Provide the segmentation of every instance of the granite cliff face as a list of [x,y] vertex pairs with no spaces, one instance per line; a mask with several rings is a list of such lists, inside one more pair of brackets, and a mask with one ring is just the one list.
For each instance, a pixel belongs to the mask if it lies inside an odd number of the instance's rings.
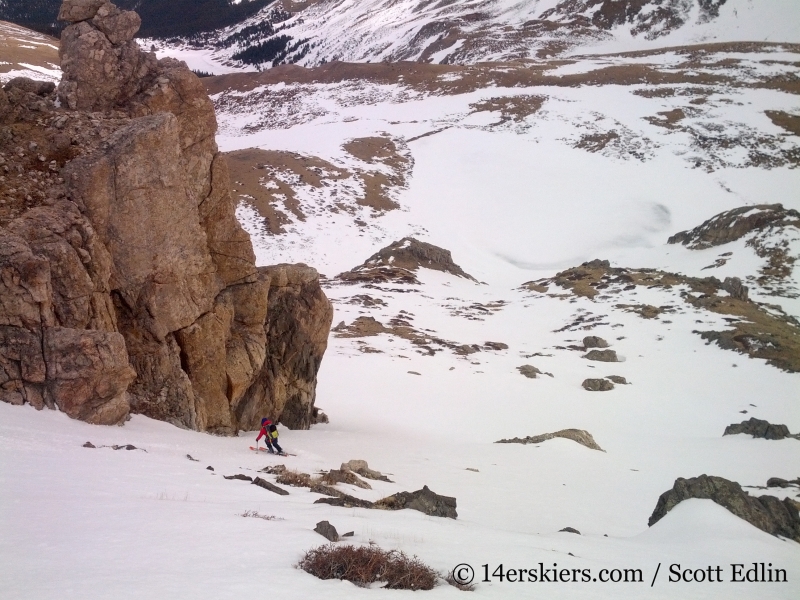
[[[197,77],[183,63],[142,52],[132,39],[140,24],[137,14],[98,0],[64,0],[59,17],[67,21],[60,52],[64,74],[54,96],[51,90],[38,93],[25,81],[10,82],[0,98],[5,139],[11,150],[11,171],[39,185],[0,217],[0,400],[59,408],[75,418],[102,424],[122,423],[132,411],[201,431],[227,434],[255,427],[262,416],[270,415],[292,428],[306,428],[313,422],[316,375],[327,341],[333,310],[320,288],[317,271],[302,264],[257,268],[250,240],[235,218],[227,165],[215,146],[216,121],[212,104]],[[30,139],[31,158],[16,143]]]

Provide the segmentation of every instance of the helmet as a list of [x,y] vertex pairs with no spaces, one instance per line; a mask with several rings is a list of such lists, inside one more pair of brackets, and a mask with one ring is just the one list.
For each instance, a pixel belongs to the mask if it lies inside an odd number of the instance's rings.
[[270,420],[266,418],[262,418],[261,421],[261,423],[262,425],[270,423]]

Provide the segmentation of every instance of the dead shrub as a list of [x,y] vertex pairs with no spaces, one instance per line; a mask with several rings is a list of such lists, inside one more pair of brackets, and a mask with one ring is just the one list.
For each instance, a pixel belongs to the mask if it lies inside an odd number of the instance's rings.
[[415,556],[409,557],[403,552],[395,550],[386,551],[374,545],[366,546],[340,545],[329,544],[309,550],[298,564],[299,568],[321,579],[343,579],[363,587],[375,582],[386,582],[385,589],[429,590],[433,588],[438,577],[437,573]]
[[296,471],[285,470],[276,477],[276,483],[297,487],[310,487],[312,484],[311,476],[309,474]]

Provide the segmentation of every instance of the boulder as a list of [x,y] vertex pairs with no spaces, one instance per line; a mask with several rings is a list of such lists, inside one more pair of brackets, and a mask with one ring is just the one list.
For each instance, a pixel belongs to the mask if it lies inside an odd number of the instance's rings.
[[741,281],[738,277],[726,277],[722,284],[721,289],[727,291],[733,298],[744,301],[747,301],[749,296],[749,291],[748,287],[743,285]]
[[389,510],[413,509],[422,512],[427,515],[457,519],[457,503],[456,498],[438,495],[430,490],[426,485],[420,490],[413,492],[401,492],[377,501],[374,507]]
[[582,383],[582,387],[588,391],[609,391],[614,389],[614,383],[607,379],[590,378],[586,379]]
[[779,440],[788,437],[792,437],[786,424],[771,424],[765,420],[757,419],[751,416],[751,418],[738,424],[732,424],[726,427],[723,436],[728,435],[733,435],[742,433],[751,435],[755,438],[761,438],[771,440]]
[[106,36],[111,43],[116,46],[132,40],[139,29],[141,25],[141,20],[138,14],[132,11],[125,11],[121,10],[109,2],[105,2],[97,11],[90,22]]
[[98,11],[100,7],[107,3],[107,0],[64,0],[60,8],[58,15],[58,20],[65,21],[73,23],[85,20],[92,19]]
[[610,375],[605,378],[616,384],[627,385],[628,383],[625,377],[620,376],[616,375]]
[[587,336],[583,338],[583,342],[584,348],[588,349],[593,348],[608,348],[609,345],[607,341],[600,337],[596,336]]
[[115,424],[123,422],[127,418],[130,408],[126,391],[129,384],[136,378],[136,373],[129,364],[124,339],[120,333],[53,327],[45,330],[44,343],[44,355],[47,366],[47,390],[57,406],[71,417],[95,424]]
[[393,483],[387,477],[379,472],[369,468],[367,461],[361,460],[351,460],[346,463],[342,463],[340,468],[344,471],[351,471],[366,478],[374,480],[378,480]]
[[349,470],[340,470],[332,469],[327,473],[323,474],[321,481],[323,484],[334,485],[338,483],[346,483],[364,489],[372,489],[368,483],[362,480],[353,472]]
[[782,501],[773,496],[753,497],[743,490],[739,484],[720,477],[704,475],[689,479],[677,478],[672,489],[661,494],[648,523],[650,527],[665,516],[675,506],[682,501],[691,498],[709,499],[724,507],[732,513],[768,533],[785,537],[800,542],[800,517],[797,507],[789,497]]
[[619,362],[616,351],[612,350],[592,350],[582,357],[588,360],[606,362]]
[[566,532],[581,535],[580,531],[574,528],[570,527],[566,527],[558,531],[561,532]]
[[335,527],[327,521],[321,521],[316,524],[314,531],[318,533],[327,539],[332,542],[339,542],[339,535]]
[[256,477],[251,483],[268,490],[279,495],[289,495],[288,491],[275,485],[270,482],[259,477]]
[[54,82],[33,80],[27,77],[14,77],[6,82],[2,88],[6,91],[13,89],[23,90],[22,91],[40,96],[45,96],[50,94],[55,90],[55,86]]

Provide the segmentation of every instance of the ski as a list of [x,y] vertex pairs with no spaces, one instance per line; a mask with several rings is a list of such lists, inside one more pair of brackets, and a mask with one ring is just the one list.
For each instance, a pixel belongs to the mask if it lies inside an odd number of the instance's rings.
[[[250,446],[250,450],[255,451],[269,452],[267,448],[263,448],[259,447],[258,448]],[[296,454],[288,453],[280,453],[274,452],[270,454],[272,454],[278,456],[297,456]]]

